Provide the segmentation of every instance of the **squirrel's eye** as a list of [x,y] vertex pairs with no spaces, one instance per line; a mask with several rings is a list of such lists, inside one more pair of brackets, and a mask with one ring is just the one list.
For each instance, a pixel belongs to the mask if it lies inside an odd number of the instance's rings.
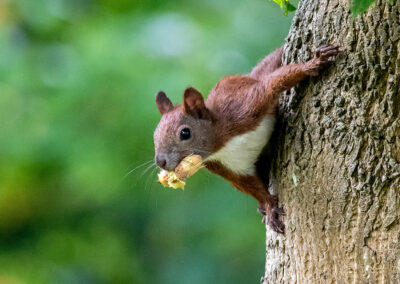
[[183,140],[188,140],[191,136],[190,130],[189,128],[185,128],[181,130],[180,135],[180,139]]

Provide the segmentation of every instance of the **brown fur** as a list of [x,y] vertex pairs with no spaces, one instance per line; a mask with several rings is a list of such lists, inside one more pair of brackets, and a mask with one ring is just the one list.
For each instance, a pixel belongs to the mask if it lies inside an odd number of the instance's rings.
[[[178,106],[171,109],[172,102],[162,94],[157,95],[157,106],[163,116],[155,132],[154,138],[157,156],[161,155],[167,159],[167,169],[173,170],[182,159],[191,153],[201,155],[204,159],[222,148],[233,137],[246,133],[255,129],[267,114],[274,114],[278,101],[279,96],[282,92],[291,88],[308,76],[317,76],[319,70],[331,63],[338,52],[338,46],[327,45],[320,48],[313,59],[304,63],[281,66],[282,48],[276,50],[259,63],[249,75],[233,75],[222,78],[212,90],[205,102],[199,92],[193,88],[186,89],[183,96],[183,106]],[[283,212],[278,206],[278,198],[270,194],[267,186],[257,173],[253,176],[236,174],[219,162],[212,161],[205,161],[206,168],[228,180],[235,188],[254,197],[260,203],[260,211],[268,217],[267,223],[277,232],[283,233],[284,227],[278,216]],[[179,132],[184,127],[191,128],[193,135],[189,141],[179,141]]]

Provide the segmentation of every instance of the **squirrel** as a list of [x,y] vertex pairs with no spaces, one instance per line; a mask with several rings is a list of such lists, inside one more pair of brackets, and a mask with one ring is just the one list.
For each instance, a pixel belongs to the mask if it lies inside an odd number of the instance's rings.
[[222,78],[211,91],[206,101],[199,91],[192,87],[185,89],[183,93],[183,104],[174,106],[164,92],[160,91],[156,96],[156,105],[162,117],[154,133],[155,155],[155,162],[161,168],[172,172],[184,158],[190,155],[200,155],[207,169],[229,181],[236,189],[252,196],[258,201],[260,207],[258,211],[264,215],[263,222],[267,224],[278,233],[284,233],[284,225],[279,216],[285,214],[278,204],[278,197],[269,193],[268,184],[256,168],[257,163],[274,130],[275,114],[280,94],[286,90],[290,89],[306,78],[312,76],[317,76],[321,70],[335,61],[335,57],[339,52],[339,46],[333,45],[324,45],[317,48],[314,58],[304,63],[286,65],[282,66],[282,58],[283,46],[267,56],[247,75],[231,75]]

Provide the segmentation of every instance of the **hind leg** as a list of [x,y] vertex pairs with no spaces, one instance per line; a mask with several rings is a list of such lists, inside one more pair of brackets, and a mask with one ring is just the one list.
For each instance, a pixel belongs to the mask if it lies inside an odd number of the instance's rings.
[[260,80],[264,77],[278,68],[282,65],[281,57],[282,55],[283,50],[283,46],[274,51],[268,55],[259,63],[253,69],[250,74],[250,77]]
[[261,179],[257,176],[242,176],[234,185],[237,189],[254,197],[258,201],[260,206],[258,212],[264,215],[263,222],[269,225],[275,232],[280,233],[284,233],[284,225],[280,219],[280,216],[284,214],[282,209],[278,206],[278,197],[271,195]]

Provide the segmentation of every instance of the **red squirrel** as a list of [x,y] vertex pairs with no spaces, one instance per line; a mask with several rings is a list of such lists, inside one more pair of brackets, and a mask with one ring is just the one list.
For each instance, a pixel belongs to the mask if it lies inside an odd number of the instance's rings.
[[319,71],[333,62],[339,51],[339,46],[325,45],[317,49],[314,58],[304,63],[294,64],[283,66],[281,59],[283,48],[279,48],[264,58],[248,75],[233,75],[222,78],[211,91],[206,101],[200,92],[190,86],[183,92],[183,104],[174,106],[164,92],[160,91],[156,97],[156,105],[162,116],[154,134],[155,152],[155,161],[159,167],[172,172],[183,158],[193,154],[201,156],[207,169],[229,181],[237,189],[254,197],[259,203],[259,211],[266,216],[262,219],[277,233],[284,233],[284,226],[280,218],[284,211],[278,205],[278,197],[270,194],[267,184],[256,169],[256,164],[274,129],[274,113],[278,103],[279,96],[283,91],[288,90],[309,76],[317,76]]

